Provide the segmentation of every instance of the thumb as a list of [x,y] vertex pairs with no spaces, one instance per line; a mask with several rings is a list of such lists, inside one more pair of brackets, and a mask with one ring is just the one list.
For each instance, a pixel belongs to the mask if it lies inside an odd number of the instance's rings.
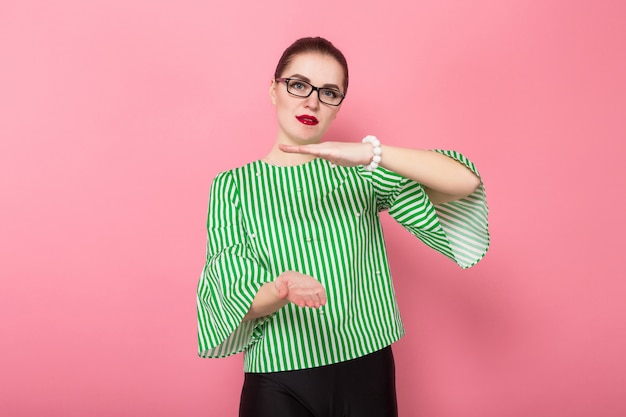
[[278,297],[281,299],[285,299],[288,295],[289,292],[287,284],[284,280],[279,277],[274,281],[275,287],[278,293]]

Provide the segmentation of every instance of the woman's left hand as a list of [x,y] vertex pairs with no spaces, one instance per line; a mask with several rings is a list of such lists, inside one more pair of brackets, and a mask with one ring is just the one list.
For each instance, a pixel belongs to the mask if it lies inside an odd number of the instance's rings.
[[366,165],[372,160],[373,152],[371,144],[359,143],[329,142],[322,142],[317,144],[301,145],[293,145],[279,144],[279,149],[284,152],[291,153],[308,154],[325,159],[334,164],[344,166],[349,166]]

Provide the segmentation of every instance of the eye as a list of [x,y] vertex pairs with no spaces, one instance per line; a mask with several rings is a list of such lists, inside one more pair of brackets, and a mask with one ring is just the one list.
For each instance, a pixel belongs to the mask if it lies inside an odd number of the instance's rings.
[[340,95],[341,94],[337,91],[332,89],[324,89],[323,88],[322,93],[325,97],[330,98],[337,99]]
[[307,89],[307,85],[300,81],[294,80],[290,82],[290,87],[297,90],[305,90]]

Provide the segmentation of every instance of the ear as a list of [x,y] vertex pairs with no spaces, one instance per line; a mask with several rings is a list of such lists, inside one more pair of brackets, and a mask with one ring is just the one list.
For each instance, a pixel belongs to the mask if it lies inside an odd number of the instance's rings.
[[270,96],[270,99],[273,105],[276,105],[276,91],[277,85],[276,81],[272,79],[270,86],[269,92]]

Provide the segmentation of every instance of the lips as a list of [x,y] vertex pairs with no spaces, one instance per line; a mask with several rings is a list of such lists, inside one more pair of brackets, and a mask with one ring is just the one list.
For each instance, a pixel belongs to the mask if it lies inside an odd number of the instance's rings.
[[297,120],[306,125],[308,125],[313,126],[318,124],[319,122],[316,117],[308,115],[299,115],[301,116],[296,116]]

